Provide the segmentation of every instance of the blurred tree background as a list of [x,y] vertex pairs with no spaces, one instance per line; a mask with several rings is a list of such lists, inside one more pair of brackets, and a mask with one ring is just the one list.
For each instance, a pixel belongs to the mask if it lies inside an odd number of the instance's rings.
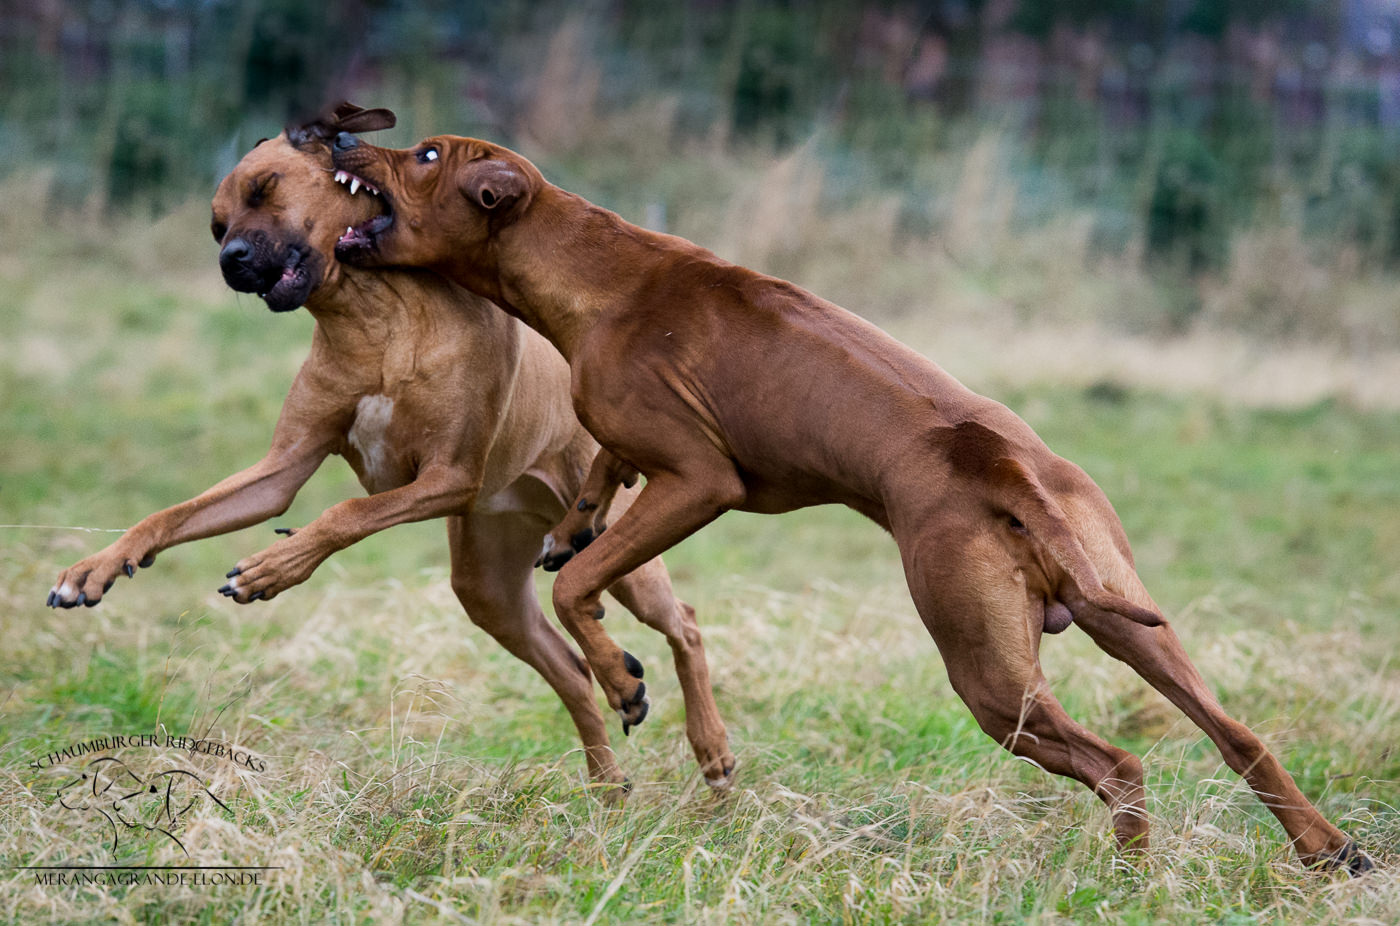
[[[1339,305],[1337,286],[1357,279],[1389,285],[1400,256],[1400,0],[935,0],[931,2],[542,0],[481,3],[281,0],[7,0],[0,21],[0,172],[27,177],[49,210],[154,215],[208,192],[256,139],[338,97],[396,108],[402,122],[391,143],[442,130],[482,135],[527,151],[553,179],[648,224],[661,225],[815,286],[826,281],[803,262],[829,244],[813,227],[836,216],[873,244],[865,255],[939,253],[972,274],[996,275],[1011,258],[1032,269],[1062,264],[1135,281],[1103,297],[1117,323],[1170,334],[1209,318],[1263,334],[1400,343],[1394,303],[1373,294],[1364,312]],[[924,281],[866,267],[883,282],[850,284],[893,312],[918,301]],[[1001,293],[1015,307],[1037,300],[1031,283]],[[733,215],[758,212],[756,229]]]

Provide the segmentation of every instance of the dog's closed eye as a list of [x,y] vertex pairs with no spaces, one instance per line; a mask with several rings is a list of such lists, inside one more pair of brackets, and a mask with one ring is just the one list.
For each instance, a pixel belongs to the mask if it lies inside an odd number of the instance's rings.
[[273,172],[264,176],[258,177],[249,182],[248,191],[246,198],[247,205],[252,208],[256,208],[262,205],[268,195],[272,192],[281,176],[280,173]]

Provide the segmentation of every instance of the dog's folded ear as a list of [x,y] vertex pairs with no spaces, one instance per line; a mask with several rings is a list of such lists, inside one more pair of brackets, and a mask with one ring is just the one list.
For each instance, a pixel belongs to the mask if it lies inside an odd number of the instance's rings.
[[497,160],[476,160],[467,163],[458,171],[457,182],[461,193],[482,209],[503,214],[510,211],[512,206],[527,196],[530,190],[527,178],[509,163]]
[[343,100],[336,104],[329,114],[334,125],[341,131],[356,133],[386,129],[394,127],[396,123],[396,116],[392,111],[386,108],[365,109]]
[[391,110],[384,108],[365,109],[344,100],[326,108],[318,115],[310,119],[296,121],[286,127],[287,136],[293,145],[299,147],[315,141],[327,142],[342,130],[353,134],[390,128],[396,124],[396,116]]

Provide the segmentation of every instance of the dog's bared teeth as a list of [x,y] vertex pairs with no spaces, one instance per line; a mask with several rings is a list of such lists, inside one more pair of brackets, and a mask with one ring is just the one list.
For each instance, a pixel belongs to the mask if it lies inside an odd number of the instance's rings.
[[349,178],[348,173],[342,170],[337,170],[334,175],[334,179],[335,181],[343,184],[348,182]]
[[352,177],[349,184],[352,195],[356,194],[360,186],[360,181],[358,178]]

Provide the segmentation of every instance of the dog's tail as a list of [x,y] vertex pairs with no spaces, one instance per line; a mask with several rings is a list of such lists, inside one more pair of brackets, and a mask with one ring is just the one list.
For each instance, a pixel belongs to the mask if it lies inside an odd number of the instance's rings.
[[1036,476],[1015,459],[1004,457],[995,462],[998,507],[1003,507],[1008,515],[1020,523],[1033,542],[1038,543],[1063,573],[1057,597],[1074,615],[1084,608],[1115,614],[1144,626],[1158,626],[1165,623],[1163,616],[1155,610],[1141,606],[1105,588],[1098,572],[1060,506],[1046,491]]

